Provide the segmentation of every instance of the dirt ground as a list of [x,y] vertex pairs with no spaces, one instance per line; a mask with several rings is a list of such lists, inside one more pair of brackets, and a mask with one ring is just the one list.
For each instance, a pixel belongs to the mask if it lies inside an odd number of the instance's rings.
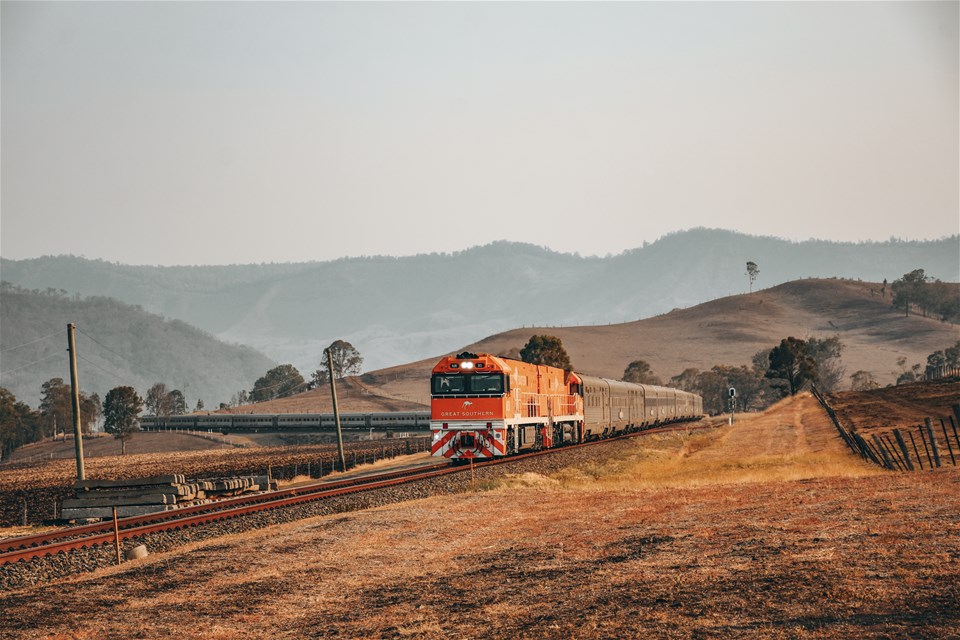
[[674,638],[960,638],[960,472],[954,467],[913,474],[885,472],[849,455],[814,398],[804,395],[784,401],[764,414],[741,417],[733,426],[636,438],[612,457],[545,476],[523,474],[479,491],[312,519],[209,541],[45,586],[0,595],[0,638],[308,638],[315,637]]
[[939,418],[948,418],[953,415],[952,406],[960,402],[960,380],[954,378],[935,381],[910,384],[859,392],[845,392],[831,397],[830,401],[845,426],[855,426],[858,431],[868,433],[874,430],[888,431],[894,428],[908,428],[915,425],[923,424],[924,418],[932,418],[935,424],[939,424]]

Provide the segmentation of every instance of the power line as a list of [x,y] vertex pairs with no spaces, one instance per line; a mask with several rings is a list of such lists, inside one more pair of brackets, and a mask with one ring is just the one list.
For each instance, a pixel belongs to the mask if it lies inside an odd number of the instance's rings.
[[106,370],[95,363],[82,356],[77,354],[78,359],[82,360],[86,363],[94,367],[104,373],[114,378],[119,381],[124,383],[128,383],[129,379],[125,379],[116,374]]
[[105,345],[94,338],[78,327],[77,326],[76,330],[100,346],[121,358],[129,362],[129,358],[120,354],[111,348]]
[[40,342],[49,338],[63,334],[67,331],[65,330],[61,330],[56,332],[55,332],[34,340],[30,342],[19,345],[12,347],[8,347],[1,350],[0,351],[4,353],[10,351],[34,344]]
[[65,354],[61,353],[56,353],[27,364],[21,366],[11,370],[0,371],[0,375],[6,375],[23,369],[47,360],[57,357],[61,357]]

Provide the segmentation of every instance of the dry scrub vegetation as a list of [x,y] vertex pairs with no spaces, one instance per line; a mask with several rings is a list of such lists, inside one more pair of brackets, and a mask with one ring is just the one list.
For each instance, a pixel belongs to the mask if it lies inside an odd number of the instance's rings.
[[0,596],[5,621],[0,636],[34,638],[308,638],[313,637],[470,638],[732,638],[957,638],[960,627],[960,475],[951,467],[916,475],[882,472],[847,454],[815,400],[805,395],[716,430],[643,437],[612,449],[613,456],[549,476],[520,475],[480,491],[307,520],[205,542],[126,565]]

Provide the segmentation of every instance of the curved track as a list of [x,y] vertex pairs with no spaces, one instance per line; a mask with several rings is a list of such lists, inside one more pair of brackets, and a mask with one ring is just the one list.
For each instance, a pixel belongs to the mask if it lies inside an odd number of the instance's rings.
[[[468,471],[470,466],[442,462],[432,466],[376,474],[336,481],[319,482],[279,491],[227,499],[177,510],[118,519],[118,532],[114,531],[113,521],[106,521],[29,536],[8,539],[0,542],[0,565],[8,564],[100,545],[113,543],[117,537],[122,540],[144,536],[151,533],[180,529],[243,516],[247,514],[364,491],[373,490],[419,480]],[[670,425],[606,439],[533,452],[475,463],[474,468],[503,464],[578,447],[584,447],[630,437],[685,428],[687,425]]]

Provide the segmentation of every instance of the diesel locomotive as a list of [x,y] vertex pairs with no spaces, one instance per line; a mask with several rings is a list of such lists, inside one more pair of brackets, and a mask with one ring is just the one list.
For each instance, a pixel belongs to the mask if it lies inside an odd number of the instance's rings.
[[672,422],[699,419],[703,414],[701,396],[672,388],[599,378],[544,365],[536,365],[497,356],[465,352],[444,358],[433,368],[431,379],[431,407],[432,455],[453,459],[486,459],[624,434]]

